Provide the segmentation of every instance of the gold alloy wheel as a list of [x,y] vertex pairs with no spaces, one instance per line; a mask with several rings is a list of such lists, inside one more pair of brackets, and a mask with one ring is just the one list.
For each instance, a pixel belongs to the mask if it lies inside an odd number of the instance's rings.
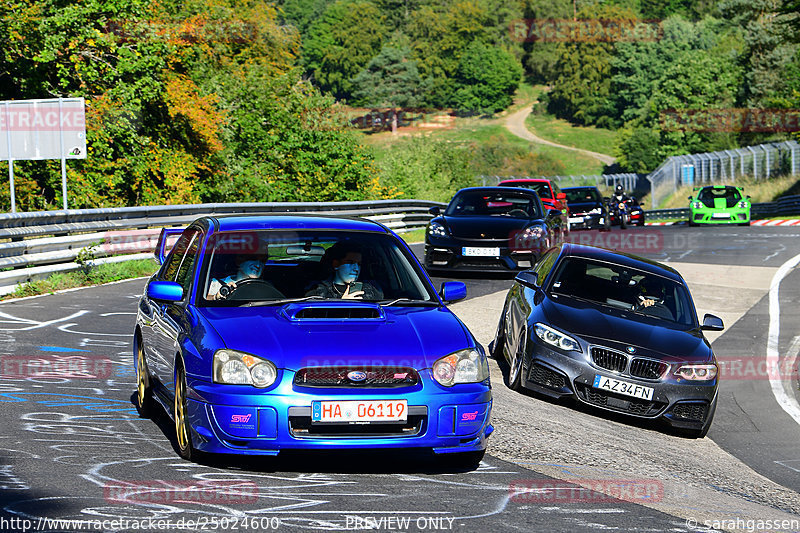
[[175,420],[177,443],[182,454],[186,453],[189,449],[189,438],[187,430],[185,398],[185,380],[183,371],[182,369],[177,372],[175,387],[174,416]]
[[147,373],[143,349],[140,342],[138,343],[137,354],[137,396],[140,409],[144,409],[146,400],[147,382]]

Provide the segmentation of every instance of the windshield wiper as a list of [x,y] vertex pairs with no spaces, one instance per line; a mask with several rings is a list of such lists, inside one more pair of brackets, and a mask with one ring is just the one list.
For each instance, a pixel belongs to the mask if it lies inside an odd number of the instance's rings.
[[435,306],[439,306],[438,302],[427,300],[412,299],[404,297],[400,297],[390,301],[386,303],[382,302],[377,303],[382,306],[390,306],[399,304],[408,305]]
[[300,302],[312,300],[325,300],[324,296],[316,295],[303,297],[295,298],[291,298],[275,300],[269,300],[251,301],[244,305],[248,306],[269,306]]

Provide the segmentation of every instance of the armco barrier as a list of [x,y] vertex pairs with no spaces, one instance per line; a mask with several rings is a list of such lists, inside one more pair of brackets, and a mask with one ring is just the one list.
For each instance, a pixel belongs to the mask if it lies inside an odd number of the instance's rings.
[[446,205],[441,203],[417,200],[381,200],[349,202],[208,204],[89,209],[0,214],[0,239],[9,242],[0,242],[0,269],[7,269],[0,272],[0,295],[12,292],[17,284],[45,278],[54,273],[81,269],[74,261],[81,249],[91,248],[96,263],[113,262],[150,257],[161,227],[186,225],[197,218],[206,215],[260,214],[330,214],[362,217],[377,221],[397,232],[401,232],[425,226],[431,217],[429,207]]
[[[428,209],[433,206],[445,206],[441,203],[418,200],[381,200],[350,202],[208,204],[111,208],[0,214],[0,241],[0,265],[0,295],[12,292],[17,284],[45,278],[55,272],[76,270],[82,267],[73,262],[80,250],[90,247],[97,263],[122,261],[150,257],[161,227],[186,225],[198,217],[206,215],[254,214],[330,214],[363,217],[377,221],[398,232],[424,227],[431,218]],[[789,196],[772,203],[753,204],[752,212],[753,218],[796,215],[800,213],[800,196]],[[648,220],[688,218],[688,208],[645,211]]]

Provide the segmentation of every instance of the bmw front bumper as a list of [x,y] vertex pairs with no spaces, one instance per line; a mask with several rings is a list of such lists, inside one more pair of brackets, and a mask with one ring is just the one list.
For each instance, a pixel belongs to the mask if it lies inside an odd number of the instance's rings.
[[[598,366],[593,363],[589,354],[573,352],[567,354],[553,349],[536,339],[528,339],[532,345],[531,353],[526,357],[523,378],[525,387],[553,398],[572,397],[582,403],[606,410],[641,418],[662,419],[675,428],[688,429],[698,429],[703,426],[709,414],[717,392],[717,380],[706,382],[694,382],[680,381],[669,373],[659,380],[641,379],[626,373],[615,372]],[[593,387],[597,374],[653,389],[653,400],[645,400]]]
[[[457,385],[449,389],[434,383],[430,370],[419,371],[421,379],[417,385],[400,388],[321,388],[301,387],[293,384],[294,372],[282,371],[277,384],[265,391],[248,386],[224,385],[188,378],[188,412],[194,448],[203,452],[254,455],[275,455],[286,449],[308,449],[427,448],[437,453],[466,452],[484,450],[493,428],[490,423],[491,391],[488,382]],[[404,423],[315,424],[311,422],[311,401],[340,400],[387,400],[406,399],[408,406],[408,420]]]

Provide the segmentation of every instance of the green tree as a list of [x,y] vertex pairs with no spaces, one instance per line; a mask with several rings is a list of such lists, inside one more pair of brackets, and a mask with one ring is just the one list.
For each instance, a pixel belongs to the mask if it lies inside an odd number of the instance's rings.
[[786,87],[785,69],[792,60],[798,49],[796,44],[791,42],[797,22],[797,13],[782,14],[783,5],[780,0],[727,0],[720,5],[721,12],[735,24],[740,25],[744,30],[744,38],[746,50],[743,62],[745,69],[743,92],[743,103],[750,107],[763,107],[768,104],[772,94],[783,92]]
[[411,52],[409,48],[400,49],[384,46],[380,53],[371,60],[364,69],[354,78],[353,83],[356,88],[354,92],[354,103],[372,107],[389,107],[392,111],[392,132],[396,134],[397,126],[397,107],[415,107],[421,105],[424,100],[424,92],[425,88],[420,78],[415,61],[407,59]]
[[303,44],[304,52],[303,59],[307,70],[312,76],[314,81],[323,91],[332,93],[338,99],[350,98],[354,88],[352,80],[380,50],[387,30],[384,17],[375,4],[366,0],[339,0],[327,7],[321,17],[310,26],[307,38]]
[[[558,116],[583,124],[592,124],[602,127],[614,127],[614,113],[610,90],[611,82],[611,62],[615,52],[615,44],[609,41],[578,38],[574,41],[559,45],[559,72],[554,84],[554,90],[547,95],[547,105],[549,110]],[[624,24],[632,23],[638,19],[633,11],[610,4],[594,4],[582,9],[578,14],[579,20],[614,20]]]
[[345,116],[337,111],[332,97],[322,95],[307,82],[300,81],[296,72],[275,78],[252,72],[235,87],[237,106],[231,110],[231,125],[226,130],[226,154],[229,171],[225,181],[218,184],[217,201],[311,201],[358,200],[382,197],[383,193],[378,184],[378,173],[371,156],[357,141],[353,133],[344,130]]
[[517,59],[507,51],[475,41],[469,45],[460,59],[454,78],[454,93],[451,101],[453,106],[461,110],[491,112],[502,110],[511,104],[513,95],[519,85],[523,71]]

